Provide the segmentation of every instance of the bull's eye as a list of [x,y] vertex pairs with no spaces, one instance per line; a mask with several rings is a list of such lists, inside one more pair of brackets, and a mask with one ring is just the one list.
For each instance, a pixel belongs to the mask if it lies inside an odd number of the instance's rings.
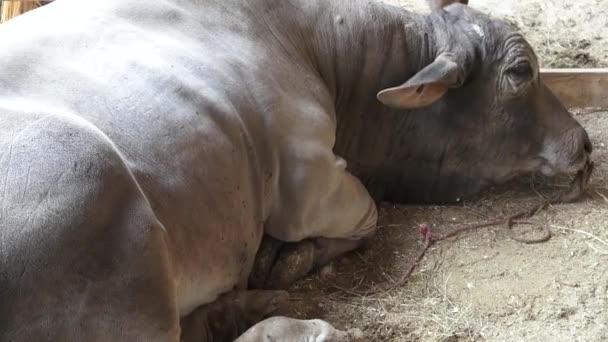
[[529,63],[525,62],[524,63],[520,63],[507,69],[507,72],[510,77],[515,78],[521,80],[527,80],[532,78],[533,76],[533,72],[531,67]]

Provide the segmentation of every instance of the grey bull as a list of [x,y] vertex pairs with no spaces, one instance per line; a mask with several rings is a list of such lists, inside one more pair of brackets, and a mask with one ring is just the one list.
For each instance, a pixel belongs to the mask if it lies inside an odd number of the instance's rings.
[[439,6],[428,15],[414,14],[390,5],[364,0],[60,0],[14,19],[0,29],[0,341],[178,341],[181,322],[232,289],[245,289],[264,233],[288,244],[280,255],[306,250],[304,267],[291,275],[281,261],[265,269],[284,284],[356,245],[374,232],[377,216],[375,200],[450,202],[522,173],[541,170],[548,175],[577,170],[585,163],[592,148],[586,133],[540,80],[537,60],[528,43],[508,26],[462,4]]

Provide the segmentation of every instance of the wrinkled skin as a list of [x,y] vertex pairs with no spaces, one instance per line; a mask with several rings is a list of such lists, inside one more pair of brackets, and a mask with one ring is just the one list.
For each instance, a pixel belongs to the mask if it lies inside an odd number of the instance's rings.
[[271,262],[257,278],[262,287],[282,287],[370,237],[376,228],[377,214],[374,199],[432,202],[451,201],[521,173],[540,170],[547,174],[573,171],[582,165],[592,150],[586,133],[539,80],[537,62],[528,44],[505,25],[458,3],[422,16],[383,4],[361,0],[158,0],[59,0],[0,26],[0,250],[0,340],[178,341],[181,322],[190,321],[197,309],[216,301],[222,294],[246,288],[264,234],[289,246],[270,244]]
[[[392,107],[408,107],[404,110],[384,108],[370,95],[356,94],[338,113],[338,130],[335,151],[347,160],[350,170],[361,179],[376,199],[400,202],[433,203],[454,202],[476,193],[489,185],[500,183],[522,174],[539,171],[549,176],[559,173],[574,172],[582,168],[592,149],[586,132],[540,80],[537,58],[528,43],[508,25],[460,4],[454,4],[432,14],[423,25],[430,38],[420,42],[419,50],[427,53],[419,61],[408,56],[389,55],[383,64],[384,70],[394,68],[394,74],[376,73],[374,67],[362,63],[352,67],[363,75],[378,75],[366,80],[380,89],[398,85],[405,80],[431,88],[432,84],[449,89],[438,98],[430,96],[429,104],[417,109],[413,100],[393,103]],[[431,64],[426,80],[415,70]],[[441,79],[441,72],[447,73],[452,79]],[[446,68],[442,57],[453,65]]]

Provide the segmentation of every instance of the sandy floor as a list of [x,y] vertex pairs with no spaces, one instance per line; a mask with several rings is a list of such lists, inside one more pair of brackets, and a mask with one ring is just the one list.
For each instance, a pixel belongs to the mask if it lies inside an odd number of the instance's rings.
[[[518,180],[482,195],[477,200],[457,206],[439,207],[415,207],[384,205],[381,211],[381,228],[371,247],[337,260],[333,265],[334,273],[324,278],[317,274],[297,284],[291,291],[296,303],[293,312],[301,317],[321,317],[340,327],[360,327],[376,341],[608,341],[608,152],[608,112],[577,114],[577,119],[586,127],[594,143],[596,167],[589,196],[579,203],[556,205],[537,214],[531,221],[550,228],[554,237],[544,244],[524,245],[508,238],[501,227],[490,228],[436,243],[425,257],[408,284],[395,290],[371,295],[362,294],[371,284],[393,282],[403,271],[422,247],[421,235],[413,228],[426,221],[439,231],[458,225],[482,221],[528,208],[568,186],[569,178],[551,179],[532,177]],[[545,1],[518,2],[511,0],[471,0],[472,5],[506,18],[517,24],[539,52],[541,58],[548,66],[608,66],[608,35],[599,36],[600,27],[608,33],[608,0],[582,1],[577,4],[559,5]],[[425,10],[423,0],[391,0],[395,3],[414,3],[414,8]],[[531,226],[520,226],[521,230],[535,232]]]

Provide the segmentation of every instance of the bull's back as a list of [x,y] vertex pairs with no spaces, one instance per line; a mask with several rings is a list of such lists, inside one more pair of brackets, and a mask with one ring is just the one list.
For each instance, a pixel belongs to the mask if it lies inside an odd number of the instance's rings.
[[[140,340],[142,332],[153,341],[177,335],[173,277],[162,235],[162,228],[116,149],[108,139],[92,125],[75,117],[9,111],[3,108],[0,123],[0,272],[0,340],[24,341],[57,340],[111,340],[129,338]],[[150,324],[150,329],[137,329]]]

